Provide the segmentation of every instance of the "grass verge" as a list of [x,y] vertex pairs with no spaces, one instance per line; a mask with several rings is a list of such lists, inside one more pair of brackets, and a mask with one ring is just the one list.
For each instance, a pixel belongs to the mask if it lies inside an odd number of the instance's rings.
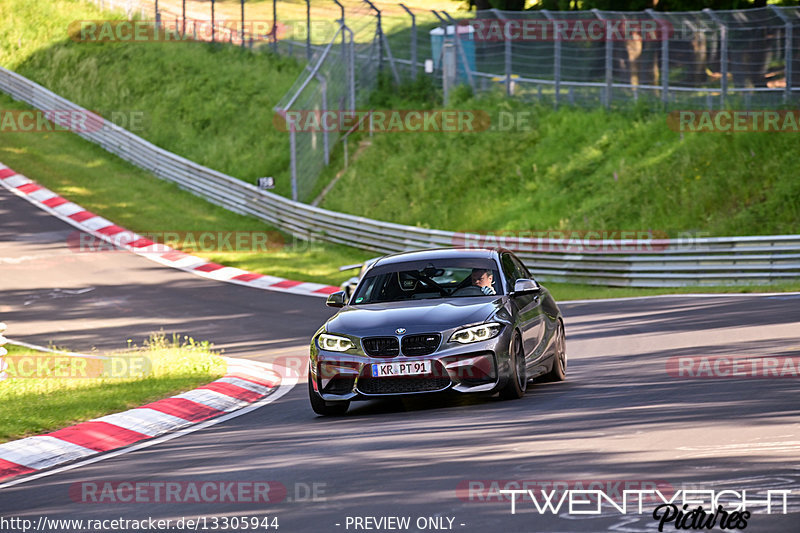
[[224,375],[226,366],[224,360],[216,354],[208,343],[195,341],[190,338],[167,338],[162,335],[153,335],[143,346],[119,353],[109,354],[107,362],[48,353],[7,344],[9,353],[5,358],[9,365],[9,378],[0,384],[0,442],[16,439],[51,431],[90,419],[136,407],[206,384]]
[[[618,111],[549,108],[491,94],[473,97],[460,90],[461,98],[453,98],[450,109],[483,111],[491,117],[494,129],[475,132],[376,133],[368,150],[352,163],[320,206],[333,210],[404,224],[457,231],[631,231],[649,230],[674,238],[684,231],[709,236],[792,234],[800,229],[800,180],[796,179],[795,135],[788,133],[680,133],[669,129],[665,113],[642,108]],[[378,109],[403,109],[435,106],[429,97],[407,98],[394,89],[378,96],[372,106]]]
[[[209,203],[110,154],[101,148],[71,133],[65,132],[45,133],[3,132],[0,147],[0,161],[57,193],[126,228],[141,233],[176,232],[272,232],[270,227],[254,218],[236,214]],[[285,246],[270,246],[268,252],[191,252],[215,262],[275,276],[322,283],[339,284],[352,274],[339,272],[338,266],[356,263],[373,256],[369,253],[338,245],[297,241],[284,237]],[[30,109],[24,105],[0,93],[0,107],[4,109]]]

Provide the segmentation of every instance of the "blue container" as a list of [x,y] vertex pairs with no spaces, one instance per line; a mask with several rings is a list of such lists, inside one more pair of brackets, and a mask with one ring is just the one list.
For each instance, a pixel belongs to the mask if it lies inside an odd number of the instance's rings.
[[[474,72],[476,68],[475,52],[474,29],[471,25],[457,25],[458,29],[459,45],[462,51],[457,53],[457,64],[459,81],[463,83],[469,83],[469,79],[467,75],[464,62],[466,56],[466,64],[470,72]],[[446,39],[448,43],[454,43],[455,31],[456,26],[450,25],[446,27],[446,37],[445,34],[445,28],[441,27],[434,28],[430,33],[432,52],[434,64],[434,68],[440,68],[441,58],[443,45]]]

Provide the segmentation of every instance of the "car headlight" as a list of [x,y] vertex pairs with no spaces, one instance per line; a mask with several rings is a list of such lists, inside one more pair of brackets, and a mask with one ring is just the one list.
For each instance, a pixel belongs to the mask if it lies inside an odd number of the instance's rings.
[[494,322],[488,323],[460,329],[454,332],[451,336],[450,341],[465,344],[487,340],[497,336],[500,332],[502,328],[501,324]]
[[322,333],[317,340],[320,349],[338,352],[343,352],[355,347],[352,341],[345,337]]

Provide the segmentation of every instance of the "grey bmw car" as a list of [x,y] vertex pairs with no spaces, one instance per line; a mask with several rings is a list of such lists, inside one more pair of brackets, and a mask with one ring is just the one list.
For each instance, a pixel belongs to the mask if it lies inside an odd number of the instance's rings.
[[497,393],[505,400],[524,396],[528,380],[542,376],[554,381],[566,379],[567,361],[564,326],[560,310],[546,288],[537,283],[523,264],[512,252],[504,249],[434,249],[396,254],[377,259],[366,271],[349,299],[342,291],[328,296],[327,306],[342,308],[317,331],[311,341],[308,380],[310,403],[316,413],[322,415],[344,415],[352,401],[394,396],[453,391],[460,393]]

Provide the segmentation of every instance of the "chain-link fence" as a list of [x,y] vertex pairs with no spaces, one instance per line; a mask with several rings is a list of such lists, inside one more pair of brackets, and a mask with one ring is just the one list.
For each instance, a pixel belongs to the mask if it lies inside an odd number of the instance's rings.
[[[194,37],[268,49],[308,61],[308,67],[275,110],[284,117],[292,111],[319,118],[324,111],[353,111],[365,105],[382,72],[397,81],[412,80],[424,75],[433,76],[437,84],[467,83],[477,92],[501,89],[511,96],[542,101],[554,105],[622,107],[641,100],[668,109],[771,108],[796,104],[800,88],[800,8],[770,6],[748,10],[679,12],[557,11],[538,10],[521,12],[485,10],[457,20],[446,12],[406,8],[403,4],[375,4],[367,0],[345,0],[290,2],[272,0],[267,25],[255,25],[242,4],[241,15],[227,3],[227,16],[214,15],[214,0],[187,14],[183,0],[97,0],[99,6],[123,9],[127,13],[153,13],[160,25]],[[341,129],[320,127],[290,131],[294,198],[309,202],[317,188],[316,180],[342,133]]]
[[[341,15],[355,30],[356,96],[357,106],[376,85],[376,73],[385,71],[397,80],[412,80],[425,73],[444,81],[448,43],[453,57],[453,82],[468,84],[477,92],[502,88],[509,96],[539,100],[553,104],[617,107],[641,100],[669,109],[765,108],[789,105],[797,101],[800,82],[800,8],[772,6],[750,10],[681,12],[553,11],[542,10],[519,12],[492,10],[477,12],[474,18],[456,20],[445,12],[411,10],[402,5],[382,10],[363,0]],[[299,198],[307,198],[321,169],[323,156],[315,135],[298,134],[291,158],[296,161]],[[306,86],[300,109],[325,109],[318,91]],[[336,69],[336,56],[327,56],[328,69]]]

